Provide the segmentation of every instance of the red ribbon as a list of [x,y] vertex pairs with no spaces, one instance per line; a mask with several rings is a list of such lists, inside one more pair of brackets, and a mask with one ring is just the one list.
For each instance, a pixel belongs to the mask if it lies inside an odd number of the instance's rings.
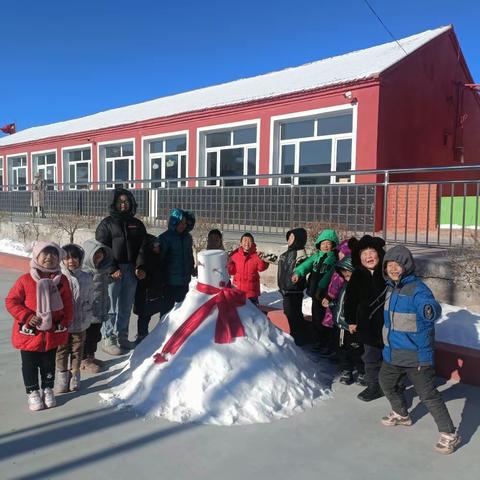
[[200,307],[188,318],[183,323],[173,334],[164,346],[160,353],[156,353],[153,357],[155,363],[163,363],[169,360],[167,356],[173,356],[187,339],[201,324],[216,305],[218,309],[218,314],[215,331],[215,343],[223,344],[232,342],[234,338],[245,336],[245,331],[237,311],[237,307],[244,305],[246,301],[246,297],[245,293],[233,287],[217,288],[201,283],[197,283],[196,290],[209,295],[215,295]]

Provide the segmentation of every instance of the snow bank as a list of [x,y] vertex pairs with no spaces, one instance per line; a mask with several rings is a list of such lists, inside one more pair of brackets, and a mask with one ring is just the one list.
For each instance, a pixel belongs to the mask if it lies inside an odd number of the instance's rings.
[[9,239],[3,238],[0,241],[0,252],[12,254],[27,257],[31,257],[31,251],[27,251],[23,243]]
[[113,393],[100,395],[106,402],[123,408],[130,406],[146,417],[163,417],[174,422],[194,422],[219,425],[236,425],[268,422],[293,415],[313,406],[322,399],[329,397],[332,375],[323,367],[310,361],[301,349],[295,346],[291,338],[273,326],[263,314],[249,302],[237,309],[247,334],[230,344],[215,344],[214,337],[217,309],[212,312],[173,357],[166,363],[159,365],[153,362],[152,355],[160,351],[165,343],[186,318],[211,296],[191,290],[183,304],[177,305],[134,351],[126,367],[111,383]]

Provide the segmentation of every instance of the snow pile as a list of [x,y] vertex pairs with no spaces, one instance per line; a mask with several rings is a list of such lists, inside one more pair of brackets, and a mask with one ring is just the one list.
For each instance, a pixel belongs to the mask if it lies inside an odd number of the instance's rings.
[[[261,305],[277,309],[283,309],[283,301],[282,296],[278,290],[267,286],[262,284],[261,287],[261,294],[259,298],[259,302]],[[304,315],[312,315],[312,298],[306,295],[304,295],[302,306],[302,310]]]
[[12,254],[20,256],[29,257],[31,256],[31,251],[27,251],[23,243],[13,240],[5,238],[1,238],[0,241],[0,252]]
[[166,363],[160,365],[153,362],[152,355],[160,351],[165,343],[181,324],[201,305],[212,296],[191,289],[185,301],[169,313],[134,351],[126,367],[111,383],[113,393],[100,395],[107,403],[121,407],[130,406],[145,416],[162,417],[174,422],[193,422],[221,425],[236,425],[268,422],[298,413],[330,395],[331,374],[317,364],[313,364],[299,348],[295,346],[291,337],[274,327],[262,313],[249,302],[237,309],[247,336],[235,339],[232,344],[214,344],[215,325],[218,309],[214,309],[195,332],[191,335],[177,353]]
[[480,313],[476,313],[464,308],[453,306],[446,304],[442,304],[442,318],[437,321],[435,329],[435,337],[436,341],[442,342],[474,349],[480,350]]

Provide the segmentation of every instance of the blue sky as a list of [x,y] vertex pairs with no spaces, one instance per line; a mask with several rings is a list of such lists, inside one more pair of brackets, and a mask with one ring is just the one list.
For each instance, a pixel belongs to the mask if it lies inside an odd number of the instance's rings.
[[[264,73],[391,41],[390,37],[362,0],[329,1],[319,0],[197,0],[193,1],[127,0],[18,0],[2,3],[0,10],[0,42],[2,46],[0,82],[0,126],[15,121],[18,129],[60,121],[188,90]],[[470,0],[406,0],[402,2],[368,0],[397,38],[403,37],[442,25],[453,24],[474,79],[480,83],[480,61],[478,41],[480,13]]]

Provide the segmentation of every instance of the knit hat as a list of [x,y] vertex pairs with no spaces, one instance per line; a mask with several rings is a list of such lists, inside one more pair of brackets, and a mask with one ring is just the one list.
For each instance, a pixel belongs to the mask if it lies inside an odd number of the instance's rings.
[[38,269],[45,272],[52,272],[59,271],[60,267],[53,269],[47,269],[41,266],[37,263],[37,259],[41,252],[47,248],[51,248],[55,249],[58,253],[59,261],[63,259],[64,255],[64,251],[57,243],[53,242],[41,241],[36,241],[33,247],[32,253],[32,257],[30,261],[30,267]]
[[350,247],[352,251],[352,261],[354,266],[357,267],[361,266],[361,262],[360,257],[362,251],[370,248],[376,250],[378,255],[381,262],[385,253],[384,247],[386,242],[380,237],[374,237],[370,235],[364,235],[360,240],[356,241],[350,238]]

